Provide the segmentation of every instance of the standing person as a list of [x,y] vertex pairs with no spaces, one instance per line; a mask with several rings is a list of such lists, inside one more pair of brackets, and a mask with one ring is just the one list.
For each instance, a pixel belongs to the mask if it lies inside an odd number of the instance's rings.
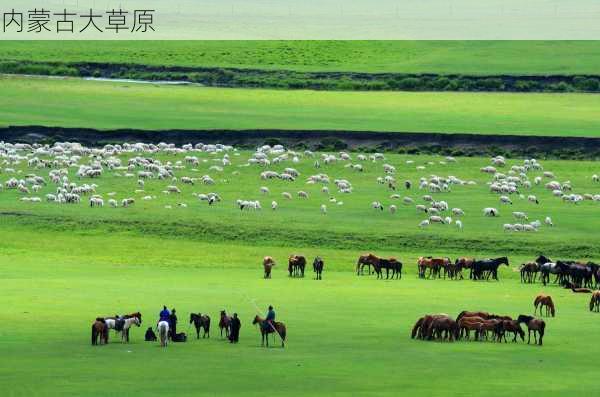
[[175,308],[173,308],[169,317],[169,324],[171,335],[171,339],[175,338],[177,334],[177,319],[176,312]]
[[237,313],[234,313],[230,324],[230,342],[233,343],[238,343],[239,339],[239,334],[241,326],[241,322],[238,317]]

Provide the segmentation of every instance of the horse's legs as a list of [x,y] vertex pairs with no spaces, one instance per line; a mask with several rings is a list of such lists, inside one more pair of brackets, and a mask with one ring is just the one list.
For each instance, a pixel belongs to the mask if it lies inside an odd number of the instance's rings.
[[526,343],[530,344],[531,329],[528,329],[528,342]]

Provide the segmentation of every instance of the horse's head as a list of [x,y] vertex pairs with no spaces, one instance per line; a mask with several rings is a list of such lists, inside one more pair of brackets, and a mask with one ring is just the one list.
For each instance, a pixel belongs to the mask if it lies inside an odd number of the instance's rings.
[[194,320],[195,315],[194,313],[190,313],[189,323],[191,324]]
[[502,264],[506,264],[504,265],[509,266],[509,261],[507,257],[501,257],[500,259],[500,263]]
[[253,320],[252,324],[254,325],[260,322],[260,319],[258,315],[256,315]]
[[227,311],[223,310],[220,312],[220,316],[222,317],[226,317],[226,312]]
[[133,314],[133,316],[139,319],[140,325],[142,322],[142,316],[140,312],[137,312]]
[[526,315],[522,315],[522,314],[518,316],[517,322],[519,323],[523,323],[528,324],[532,319],[533,321],[534,317]]
[[534,259],[536,260],[534,261],[540,265],[547,263],[552,262],[551,260],[543,255],[539,255],[538,258]]

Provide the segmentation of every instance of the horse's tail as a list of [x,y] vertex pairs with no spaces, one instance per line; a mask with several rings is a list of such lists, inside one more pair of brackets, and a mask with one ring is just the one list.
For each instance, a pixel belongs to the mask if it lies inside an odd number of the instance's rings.
[[590,311],[593,311],[595,301],[595,297],[596,298],[594,294],[593,293],[590,300],[589,307]]
[[540,326],[539,330],[540,338],[540,344],[541,346],[541,341],[543,337],[544,336],[546,323],[542,320]]
[[419,318],[412,329],[411,336],[412,340],[413,339],[416,337],[418,330],[421,326],[423,322],[424,318],[422,317],[420,318]]
[[550,309],[552,317],[555,317],[555,307],[553,302],[550,298]]
[[279,334],[282,340],[282,344],[286,341],[286,337],[287,333],[286,326],[282,324],[281,323],[280,330]]

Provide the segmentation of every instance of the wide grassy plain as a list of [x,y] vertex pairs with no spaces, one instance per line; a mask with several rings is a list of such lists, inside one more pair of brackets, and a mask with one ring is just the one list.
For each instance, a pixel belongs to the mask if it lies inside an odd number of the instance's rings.
[[[519,284],[517,266],[541,252],[554,256],[596,259],[598,203],[587,201],[577,206],[565,204],[539,186],[526,193],[539,195],[539,206],[514,197],[515,205],[501,208],[497,196],[487,191],[488,176],[478,171],[489,159],[459,157],[456,163],[441,164],[443,157],[386,155],[385,162],[396,166],[398,182],[435,174],[476,181],[476,186],[454,186],[451,192],[434,195],[465,211],[463,232],[448,224],[420,230],[416,225],[424,216],[388,196],[393,193],[375,180],[383,174],[383,162],[364,162],[365,172],[353,172],[341,162],[315,169],[310,158],[264,167],[244,165],[251,153],[241,151],[222,172],[208,170],[223,156],[195,153],[201,164],[174,171],[177,177],[210,174],[217,182],[212,186],[180,184],[181,194],[165,195],[162,190],[174,181],[147,180],[143,192],[135,193],[137,179],[116,175],[124,171],[107,171],[99,178],[79,181],[70,170],[73,181],[98,184],[97,193],[106,198],[136,197],[132,208],[90,208],[86,201],[78,205],[22,202],[16,190],[0,191],[2,213],[0,251],[0,285],[4,306],[2,337],[1,379],[6,395],[103,395],[114,393],[133,395],[264,395],[266,389],[285,396],[330,394],[447,396],[463,393],[467,384],[471,396],[510,396],[521,393],[555,396],[600,392],[595,376],[594,358],[600,351],[589,339],[598,317],[587,309],[588,297],[551,286]],[[409,333],[414,320],[425,313],[444,312],[454,315],[463,309],[485,310],[514,316],[532,311],[532,298],[541,291],[554,295],[559,315],[549,320],[543,347],[485,342],[437,343],[410,340]],[[512,266],[501,268],[500,282],[417,280],[414,260],[422,254],[491,256],[508,255]],[[213,318],[212,339],[173,344],[163,351],[154,343],[143,342],[144,329],[155,324],[157,311],[165,304],[178,309],[181,330],[187,331],[188,312],[206,312]],[[110,346],[90,347],[90,325],[95,316],[140,310],[145,317],[141,328],[132,330],[132,343],[122,345],[113,334]],[[383,281],[354,275],[355,258],[365,250],[398,257],[406,264],[403,280]],[[288,325],[289,340],[286,348],[261,349],[258,332],[251,324],[251,318],[273,303],[280,319]],[[559,181],[570,179],[577,193],[597,193],[600,187],[591,181],[597,162],[541,161],[545,170],[553,171]],[[284,263],[289,254],[321,255],[327,263],[323,281],[287,278]],[[525,210],[533,220],[550,214],[557,226],[529,234],[504,234],[501,224],[512,221],[511,210]],[[220,339],[215,325],[219,310],[240,313],[243,325],[240,345],[232,346]],[[349,180],[355,189],[352,194],[320,193],[320,185],[307,185],[304,179],[315,172]],[[280,172],[289,165],[302,173],[296,182],[262,181],[258,174],[268,168]],[[4,172],[0,180],[32,173],[46,176],[47,170],[31,168],[24,162],[9,165],[16,173]],[[279,263],[271,280],[262,280],[261,258],[272,254]],[[241,212],[234,204],[237,198],[262,200],[263,211]],[[210,207],[191,193],[219,192],[223,201]],[[500,206],[501,215],[498,219],[483,218],[481,210],[484,206]],[[283,200],[280,193],[307,190],[310,199]],[[399,189],[398,193],[419,201],[425,191]],[[183,160],[186,154],[157,156],[162,162]],[[372,200],[383,201],[386,211],[378,212],[369,207]],[[51,184],[33,195],[42,196],[57,189]],[[386,209],[392,202],[400,208],[394,215]],[[280,202],[277,211],[269,209],[271,199]],[[258,193],[262,185],[270,187],[270,195]],[[318,211],[321,204],[329,206],[327,216]],[[340,206],[329,201],[330,195],[345,203]],[[124,163],[136,153],[121,156]],[[508,167],[523,161],[510,159]],[[557,372],[569,373],[569,377],[557,377]],[[542,171],[528,174],[531,180]]]
[[0,125],[35,125],[105,129],[125,128],[142,129],[296,129],[319,130],[395,131],[560,136],[598,136],[600,132],[600,120],[597,116],[597,110],[600,105],[600,96],[589,94],[514,94],[492,93],[418,93],[396,92],[340,92],[222,89],[217,88],[158,86],[146,84],[85,81],[77,79],[57,79],[0,77]]
[[265,69],[280,69],[302,71],[332,71],[457,74],[487,75],[500,74],[531,75],[547,75],[598,74],[597,66],[600,62],[600,45],[598,41],[332,41],[129,41],[94,41],[92,45],[85,41],[2,41],[0,45],[0,60],[51,62],[91,62],[130,63],[165,66],[222,67]]

